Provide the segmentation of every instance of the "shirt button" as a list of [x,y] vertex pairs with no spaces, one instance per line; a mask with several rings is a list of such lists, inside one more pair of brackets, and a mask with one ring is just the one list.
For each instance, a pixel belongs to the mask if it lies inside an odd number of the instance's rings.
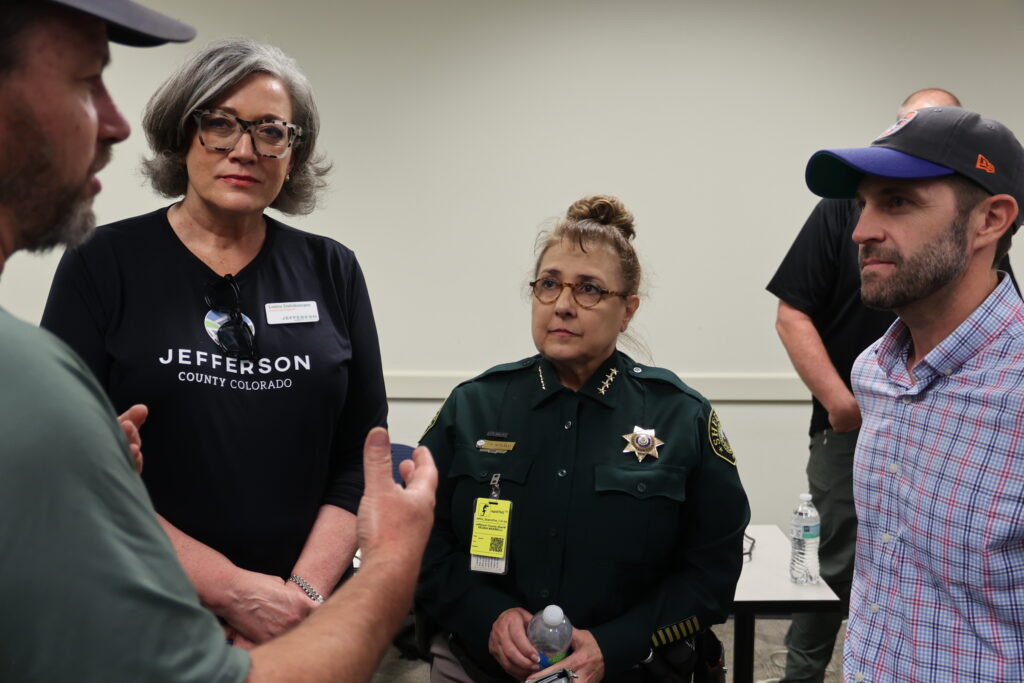
[[887,533],[883,533],[881,537],[882,542],[886,544],[890,542],[892,540],[892,536],[891,535]]
[[637,374],[639,374],[642,372],[642,368],[638,367],[640,366],[635,366],[632,371]]
[[642,482],[639,482],[636,486],[636,490],[641,493],[645,492],[647,488],[646,483]]
[[901,400],[903,404],[909,404],[913,401],[912,397],[908,396],[904,396]]
[[487,471],[480,471],[480,476],[482,477],[486,477],[488,473]]
[[572,425],[572,421],[571,420],[567,420],[564,425],[564,429],[566,430],[570,429]]
[[870,605],[870,609],[873,614],[877,613],[879,610],[879,606],[877,603],[873,603]]
[[864,679],[864,675],[865,674],[857,672],[859,673],[856,673],[854,678],[857,683],[861,683]]
[[564,469],[559,469],[557,472],[557,476],[560,477],[564,477],[567,475],[567,471]]
[[889,468],[889,472],[892,473],[897,473],[899,469],[898,465],[895,463],[890,463]]
[[553,528],[549,528],[548,533],[550,537],[555,537],[558,535],[558,531],[556,528],[552,527]]
[[942,374],[947,377],[951,375],[953,371],[951,369],[947,369],[942,371]]
[[550,595],[550,591],[546,589],[542,589],[539,594],[542,599],[547,599]]

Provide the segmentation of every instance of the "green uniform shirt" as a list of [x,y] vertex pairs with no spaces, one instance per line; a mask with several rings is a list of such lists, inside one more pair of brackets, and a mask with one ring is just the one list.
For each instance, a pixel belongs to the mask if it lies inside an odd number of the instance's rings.
[[156,516],[140,477],[133,468],[124,437],[106,395],[83,362],[52,335],[19,321],[0,309],[0,582],[0,682],[170,682],[225,683],[245,680],[250,666],[249,654],[229,646],[214,616],[203,608]]
[[[668,370],[642,366],[616,351],[577,393],[562,387],[552,366],[538,356],[494,368],[455,389],[422,439],[435,456],[440,472],[435,524],[425,556],[417,604],[436,625],[455,634],[480,665],[498,670],[486,647],[492,624],[501,611],[518,606],[534,613],[549,604],[559,604],[576,628],[591,630],[601,648],[609,676],[624,670],[645,658],[653,641],[675,640],[727,617],[741,568],[743,533],[750,515],[730,447],[708,402]],[[500,497],[512,501],[507,576],[471,572],[469,550],[475,498],[489,496],[491,475],[500,474]],[[651,430],[662,445],[639,461],[635,451],[635,429]]]

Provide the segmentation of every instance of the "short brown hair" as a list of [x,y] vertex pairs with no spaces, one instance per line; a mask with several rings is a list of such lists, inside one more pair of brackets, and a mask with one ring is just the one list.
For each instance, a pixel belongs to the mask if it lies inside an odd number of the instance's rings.
[[[963,218],[981,202],[992,194],[965,176],[958,174],[954,174],[945,179],[954,192],[958,217]],[[1014,229],[1017,222],[1016,218],[1013,224],[1008,228],[998,241],[992,265],[994,269],[1006,256],[1011,248]]]

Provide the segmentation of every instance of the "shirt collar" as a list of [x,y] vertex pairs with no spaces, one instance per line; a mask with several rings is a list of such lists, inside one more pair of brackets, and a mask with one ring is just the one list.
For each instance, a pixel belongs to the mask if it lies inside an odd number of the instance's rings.
[[903,321],[898,319],[882,337],[876,350],[878,364],[892,381],[908,384],[921,384],[937,376],[950,376],[975,355],[1006,327],[1010,320],[1021,313],[1022,302],[1013,285],[1010,277],[1001,272],[999,282],[993,292],[948,336],[944,339],[915,366],[913,381],[908,373],[906,367],[911,341],[910,333]]
[[[616,350],[592,375],[577,393],[592,399],[605,406],[612,407],[616,406],[616,398],[619,394],[619,387],[623,382],[626,367],[625,356]],[[547,359],[541,357],[535,366],[533,382],[536,390],[533,406],[538,406],[549,397],[566,390],[559,381],[555,368]]]

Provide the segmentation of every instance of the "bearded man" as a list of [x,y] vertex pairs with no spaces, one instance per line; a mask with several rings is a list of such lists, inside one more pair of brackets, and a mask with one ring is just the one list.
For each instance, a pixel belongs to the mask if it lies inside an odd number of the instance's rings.
[[843,671],[847,681],[1024,680],[1024,509],[1024,307],[1008,276],[994,266],[1008,252],[1024,198],[1024,149],[1006,126],[958,107],[932,107],[909,112],[867,148],[824,150],[811,156],[806,175],[809,188],[822,197],[856,198],[862,210],[852,238],[858,243],[862,298],[866,306],[893,311],[899,316],[883,337],[859,355],[852,372],[852,385],[863,419],[854,460],[854,496],[859,526]]
[[[406,489],[393,482],[388,434],[378,427],[369,433],[364,448],[365,491],[359,509],[357,534],[362,552],[362,570],[296,628],[247,652],[230,646],[214,615],[203,608],[161,526],[136,469],[140,464],[140,427],[147,410],[136,405],[117,420],[102,388],[85,363],[55,337],[0,311],[0,681],[320,682],[368,680],[409,607],[432,519],[437,472],[425,447],[401,464]],[[196,32],[190,27],[129,0],[5,0],[0,15],[0,219],[0,271],[13,252],[76,244],[92,229],[92,199],[101,189],[96,174],[109,159],[111,146],[127,138],[130,129],[103,83],[110,41],[141,47],[191,39]]]

